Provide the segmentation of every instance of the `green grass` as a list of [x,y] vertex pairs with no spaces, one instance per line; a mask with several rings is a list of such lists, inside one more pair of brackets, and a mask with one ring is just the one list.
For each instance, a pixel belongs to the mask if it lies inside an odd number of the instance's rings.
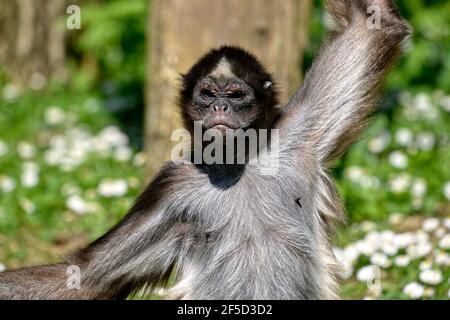
[[[8,193],[0,192],[0,260],[10,267],[44,261],[53,255],[53,246],[58,256],[74,242],[78,245],[98,237],[119,220],[138,194],[141,188],[143,169],[132,164],[132,160],[123,162],[115,160],[110,154],[103,156],[93,152],[88,154],[85,161],[68,172],[45,162],[45,153],[49,148],[49,140],[57,135],[70,136],[70,130],[80,128],[93,135],[97,134],[105,127],[114,123],[114,119],[106,111],[95,96],[85,95],[67,95],[62,93],[37,95],[29,93],[22,96],[15,101],[3,102],[0,107],[0,128],[9,128],[2,131],[0,138],[8,147],[9,151],[0,158],[0,176],[12,178],[16,183],[16,188]],[[62,195],[63,187],[70,184],[78,188],[80,196],[98,205],[97,213],[76,214],[67,208],[66,197]],[[133,182],[127,193],[120,197],[102,197],[97,190],[99,183],[105,179],[123,179]],[[30,161],[39,165],[39,184],[31,188],[22,187],[20,182],[24,161]],[[51,106],[57,106],[65,112],[66,119],[59,125],[48,125],[45,120],[45,112]],[[21,159],[16,149],[20,141],[32,144],[36,149],[36,155],[28,160]],[[35,208],[31,213],[23,209],[26,202],[32,203]],[[48,252],[42,257],[36,256]]]

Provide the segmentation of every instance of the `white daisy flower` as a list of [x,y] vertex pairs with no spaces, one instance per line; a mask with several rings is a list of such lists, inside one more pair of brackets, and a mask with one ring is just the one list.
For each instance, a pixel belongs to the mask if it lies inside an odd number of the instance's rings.
[[424,133],[419,133],[416,138],[416,144],[419,150],[427,151],[432,150],[436,142],[436,139],[433,133],[429,132],[422,132]]
[[132,156],[132,149],[126,146],[120,146],[122,147],[118,147],[114,152],[114,158],[118,161],[125,162],[130,160]]
[[371,281],[375,278],[378,273],[379,275],[379,269],[377,266],[373,265],[367,265],[369,266],[362,267],[357,273],[356,277],[358,281],[362,282],[366,282]]
[[391,262],[386,255],[382,253],[376,252],[371,256],[370,261],[372,264],[378,266],[382,268],[388,268],[391,266]]
[[419,197],[423,197],[425,194],[427,190],[427,185],[425,180],[423,179],[417,179],[413,181],[411,188],[411,192],[414,196]]
[[391,191],[395,193],[402,193],[406,191],[410,187],[411,181],[411,177],[410,175],[406,173],[402,173],[394,176],[389,181],[389,186]]
[[393,256],[397,254],[399,250],[400,249],[395,246],[394,242],[388,241],[384,241],[381,246],[381,250],[384,251],[382,252],[389,256]]
[[361,254],[365,256],[370,256],[375,253],[378,248],[378,245],[375,243],[367,241],[360,240],[355,243],[355,246],[359,252]]
[[443,277],[441,271],[437,270],[426,269],[428,270],[424,270],[419,274],[419,278],[423,283],[431,285],[436,285],[440,284],[443,280]]
[[438,252],[435,256],[435,261],[437,265],[446,266],[450,266],[450,256],[448,253],[442,252]]
[[355,245],[349,245],[344,248],[344,254],[346,258],[354,263],[356,262],[359,257],[359,252]]
[[387,131],[383,131],[377,136],[369,141],[368,146],[369,151],[376,154],[383,152],[388,146],[390,142],[390,133]]
[[61,107],[57,106],[52,106],[48,108],[47,108],[44,115],[44,119],[47,124],[52,125],[59,125],[65,122],[66,118],[66,115],[64,111]]
[[426,242],[422,242],[417,244],[408,246],[406,250],[407,255],[412,258],[414,259],[426,256],[427,255],[432,251],[432,246],[430,243]]
[[426,232],[423,230],[417,230],[415,233],[415,241],[419,244],[429,242],[430,238],[430,235]]
[[407,147],[411,146],[413,142],[413,135],[412,131],[406,128],[400,128],[396,133],[396,137],[395,135],[396,141],[400,146]]
[[22,141],[18,143],[17,147],[17,151],[20,157],[27,160],[34,158],[36,154],[36,150],[35,146],[30,143]]
[[8,193],[14,190],[16,186],[16,182],[13,178],[6,176],[0,176],[0,188],[4,193]]
[[435,230],[434,235],[435,237],[441,239],[439,238],[443,238],[446,234],[447,230],[445,228],[441,227],[439,227],[439,228]]
[[117,147],[127,145],[129,142],[127,135],[122,132],[118,127],[114,126],[108,126],[102,130],[98,136],[101,142],[109,146],[113,147]]
[[404,255],[399,255],[401,256],[397,256],[394,261],[394,264],[399,267],[404,267],[408,266],[411,261],[411,260],[408,256]]
[[98,193],[104,197],[118,197],[122,196],[126,194],[128,190],[128,185],[126,181],[124,180],[110,180],[106,179],[101,182],[98,187]]
[[22,168],[21,180],[21,184],[26,188],[32,188],[36,186],[39,182],[39,167],[36,163],[27,161],[29,162],[24,162]]
[[433,104],[429,95],[424,93],[420,93],[415,97],[414,102],[414,107],[419,117],[425,118],[425,119],[434,121],[435,120],[439,117],[439,113],[438,110]]
[[0,264],[0,272],[2,272],[6,270],[5,264],[4,266],[1,262]]
[[15,84],[8,83],[3,87],[3,91],[2,94],[4,99],[8,101],[9,101],[17,99],[20,94],[20,90],[18,86],[14,85]]
[[450,218],[445,218],[443,221],[443,225],[448,229],[450,229]]
[[362,176],[359,182],[358,182],[361,187],[365,189],[372,188],[378,189],[379,188],[381,184],[380,180],[376,177],[374,177],[367,175],[363,175],[365,176]]
[[362,231],[367,233],[368,232],[374,231],[376,228],[376,224],[374,222],[370,221],[362,221],[359,226],[361,230]]
[[431,97],[426,93],[422,92],[417,94],[414,99],[414,104],[417,109],[423,113],[430,112],[433,106],[431,99]]
[[404,233],[398,234],[394,237],[393,242],[396,247],[400,249],[403,249],[411,245],[415,242],[415,238],[413,234],[411,232],[408,232]]
[[404,287],[403,292],[405,294],[411,298],[416,299],[422,298],[424,294],[425,289],[421,284],[414,282],[408,284]]
[[394,240],[395,234],[393,231],[389,230],[385,230],[380,233],[380,234],[382,241],[390,241],[390,242]]
[[395,168],[400,169],[404,169],[408,167],[408,162],[409,162],[408,158],[403,152],[399,151],[393,151],[389,156],[389,163]]
[[439,247],[443,249],[450,249],[450,234],[447,234],[441,238],[439,242]]
[[352,166],[346,169],[345,168],[344,174],[347,179],[353,182],[359,182],[362,177],[366,174],[364,169],[360,167],[356,166]]
[[77,214],[82,215],[86,213],[88,209],[88,205],[84,199],[77,195],[71,195],[66,201],[66,206],[72,211]]
[[422,224],[422,230],[429,233],[434,231],[435,230],[439,227],[439,219],[435,218],[427,218],[429,219],[425,219]]
[[389,224],[393,225],[397,225],[404,221],[404,215],[401,213],[393,212],[395,213],[390,214],[388,218],[388,220]]

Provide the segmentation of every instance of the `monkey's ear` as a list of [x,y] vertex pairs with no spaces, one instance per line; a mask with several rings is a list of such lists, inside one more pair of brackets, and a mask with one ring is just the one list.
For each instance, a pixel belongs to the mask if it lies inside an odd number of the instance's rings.
[[269,90],[268,89],[272,88],[273,84],[271,81],[266,81],[263,86],[264,91],[265,90]]

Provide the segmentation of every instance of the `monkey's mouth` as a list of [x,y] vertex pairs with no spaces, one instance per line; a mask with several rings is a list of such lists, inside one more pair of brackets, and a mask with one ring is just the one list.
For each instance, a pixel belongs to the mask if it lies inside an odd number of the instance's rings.
[[224,133],[228,130],[232,130],[236,129],[236,126],[227,121],[221,120],[215,120],[211,122],[206,129],[208,130],[210,129],[214,129]]
[[211,130],[215,130],[219,131],[222,135],[225,135],[230,132],[234,130],[234,129],[226,125],[220,124],[216,125],[215,125],[209,129]]

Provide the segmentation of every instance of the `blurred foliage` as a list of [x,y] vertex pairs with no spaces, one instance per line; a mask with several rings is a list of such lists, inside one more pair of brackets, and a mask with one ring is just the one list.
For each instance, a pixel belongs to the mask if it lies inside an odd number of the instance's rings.
[[[446,92],[450,92],[450,2],[439,0],[396,0],[397,5],[402,14],[410,23],[414,31],[412,39],[405,56],[392,72],[387,81],[387,89],[392,92],[401,89],[419,89],[423,90],[439,88]],[[314,56],[318,51],[325,36],[323,0],[314,0],[314,7],[310,28],[310,48],[305,57],[305,71],[311,64]]]
[[142,146],[142,117],[144,101],[146,31],[148,0],[129,1],[125,0],[99,0],[83,3],[82,16],[83,29],[80,35],[74,42],[73,49],[76,56],[80,59],[83,67],[80,72],[76,72],[75,86],[79,88],[90,84],[89,89],[100,87],[105,99],[106,106],[112,114],[116,116],[134,144]]
[[[9,89],[7,85],[2,87],[4,98],[0,100],[0,127],[4,128],[13,123],[14,129],[0,134],[0,262],[7,262],[9,266],[40,263],[72,250],[67,248],[82,246],[103,234],[124,215],[142,188],[143,169],[141,160],[134,161],[141,156],[128,145],[128,139],[116,126],[117,122],[106,109],[100,99],[94,95],[59,92],[46,93],[26,92],[19,96],[5,94]],[[108,189],[118,188],[112,181],[120,181],[118,195],[111,195]]]
[[338,164],[336,171],[341,192],[344,197],[350,220],[355,221],[362,221],[366,219],[378,221],[386,218],[389,213],[396,212],[407,214],[443,215],[450,212],[450,207],[443,205],[449,201],[444,196],[444,186],[450,179],[450,137],[449,133],[450,123],[450,114],[448,108],[449,98],[438,91],[431,95],[424,93],[413,94],[404,92],[400,95],[399,105],[394,108],[391,114],[381,113],[376,117],[374,122],[365,134],[367,138],[354,145],[343,159]]

